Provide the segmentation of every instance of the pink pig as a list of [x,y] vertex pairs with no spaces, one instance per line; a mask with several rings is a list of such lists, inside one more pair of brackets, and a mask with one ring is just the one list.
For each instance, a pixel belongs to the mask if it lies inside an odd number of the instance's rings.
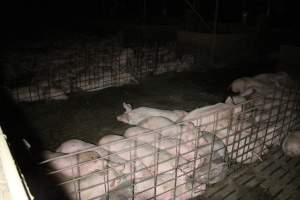
[[170,111],[168,110],[164,110],[146,107],[141,107],[134,109],[133,109],[131,105],[124,102],[123,104],[124,110],[125,108],[125,113],[121,114],[122,115],[117,116],[117,120],[126,123],[133,125],[137,125],[138,124],[142,121],[152,116],[161,116],[169,119],[174,122],[178,121],[184,117],[187,113],[185,111],[179,110]]

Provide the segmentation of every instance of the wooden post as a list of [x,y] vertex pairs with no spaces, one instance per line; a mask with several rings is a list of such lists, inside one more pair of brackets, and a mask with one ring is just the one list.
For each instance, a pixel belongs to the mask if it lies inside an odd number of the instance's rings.
[[22,176],[22,174],[20,175],[18,171],[14,160],[11,154],[8,146],[6,140],[6,136],[2,133],[2,129],[0,127],[0,165],[2,165],[2,169],[1,167],[0,170],[3,170],[5,176],[9,191],[10,196],[12,200],[32,200],[34,199],[27,187],[27,186]]

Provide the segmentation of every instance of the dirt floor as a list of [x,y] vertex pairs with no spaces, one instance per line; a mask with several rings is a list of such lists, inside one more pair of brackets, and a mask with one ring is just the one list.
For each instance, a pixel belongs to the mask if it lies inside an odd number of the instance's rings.
[[96,92],[77,94],[71,97],[66,101],[39,102],[28,104],[23,104],[25,115],[36,131],[40,140],[46,149],[52,149],[58,146],[62,142],[72,138],[76,138],[91,142],[96,143],[102,135],[111,134],[122,134],[129,126],[116,120],[116,116],[124,112],[121,102],[126,102],[131,104],[135,107],[144,106],[165,109],[180,109],[188,111],[198,107],[223,101],[224,88],[220,87],[217,91],[209,87],[213,80],[203,80],[199,74],[190,73],[172,74],[172,73],[143,80],[139,85],[129,85],[118,88],[110,88]]
[[61,142],[70,139],[75,138],[84,140],[88,142],[97,143],[101,136],[109,134],[117,134],[121,135],[129,126],[116,120],[116,116],[124,112],[122,102],[130,103],[134,107],[144,106],[162,109],[181,109],[186,111],[190,111],[196,108],[219,102],[223,102],[227,94],[227,88],[231,81],[241,76],[250,75],[258,73],[253,69],[245,67],[239,70],[233,69],[222,69],[203,72],[194,72],[168,73],[158,76],[148,78],[142,81],[137,85],[129,85],[117,88],[110,88],[95,92],[77,94],[72,96],[66,101],[56,101],[28,103],[20,104],[28,121],[34,129],[44,149],[54,150]]

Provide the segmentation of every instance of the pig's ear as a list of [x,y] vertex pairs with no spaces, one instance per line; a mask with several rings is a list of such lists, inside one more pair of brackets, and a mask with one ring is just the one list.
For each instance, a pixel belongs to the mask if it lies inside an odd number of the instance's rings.
[[129,104],[125,104],[127,103],[123,102],[123,106],[127,113],[128,112],[132,110],[132,106]]

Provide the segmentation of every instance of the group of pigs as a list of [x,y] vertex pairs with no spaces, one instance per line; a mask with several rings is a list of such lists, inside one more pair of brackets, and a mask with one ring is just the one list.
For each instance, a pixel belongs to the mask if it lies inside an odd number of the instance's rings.
[[[284,92],[287,88],[296,84],[292,81],[288,74],[284,72],[277,72],[279,73],[260,74],[253,77],[244,77],[233,81],[229,88],[234,92],[239,94],[237,95],[226,99],[227,103],[235,104],[244,102],[257,96],[264,96],[263,100],[259,98],[255,101],[255,107],[268,112],[262,112],[259,116],[255,117],[255,122],[268,120],[272,123],[276,119],[278,123],[284,121],[283,117],[287,119],[287,123],[289,123],[300,116],[294,115],[298,111],[292,112],[299,105],[295,105],[300,102],[294,90]],[[284,136],[281,143],[279,135],[273,134],[274,135],[267,134],[263,143],[269,145],[281,145],[283,152],[290,157],[295,157],[300,156],[300,130],[289,130],[285,123],[285,127],[282,127],[281,131],[283,131],[282,136]],[[272,132],[281,127],[270,126],[267,131]],[[281,106],[281,110],[277,108]]]
[[[107,135],[101,138],[96,145],[75,139],[66,141],[59,146],[55,152],[45,151],[44,155],[48,166],[52,168],[51,174],[56,174],[64,190],[69,194],[71,199],[106,199],[131,199],[134,194],[134,199],[148,199],[152,197],[156,199],[187,199],[193,196],[202,194],[206,189],[206,185],[217,183],[225,178],[229,160],[243,164],[255,162],[268,151],[268,146],[280,144],[279,136],[273,141],[274,133],[279,132],[276,126],[269,125],[267,129],[261,129],[253,135],[252,128],[253,120],[245,120],[239,124],[241,110],[239,105],[259,94],[264,95],[273,89],[279,88],[290,80],[286,73],[281,72],[274,74],[261,74],[251,78],[241,78],[234,81],[229,88],[238,95],[228,98],[225,102],[200,108],[187,112],[180,110],[164,110],[146,107],[140,107],[133,109],[130,104],[123,103],[125,112],[117,117],[118,121],[133,125],[124,132],[123,136],[117,135]],[[255,116],[254,121],[264,120],[262,116]],[[264,104],[264,109],[270,109],[270,105]]]

